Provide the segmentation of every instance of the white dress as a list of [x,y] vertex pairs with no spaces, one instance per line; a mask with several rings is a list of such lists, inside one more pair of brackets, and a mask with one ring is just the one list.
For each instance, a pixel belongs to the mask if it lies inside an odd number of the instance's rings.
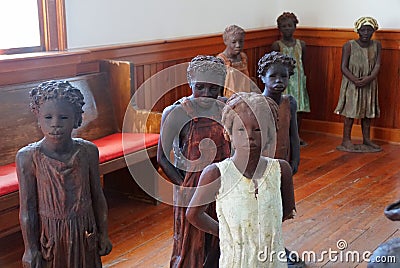
[[225,268],[237,267],[246,268],[271,267],[272,268],[287,267],[282,235],[282,219],[283,213],[280,187],[281,181],[281,170],[278,160],[272,159],[268,159],[268,164],[265,172],[263,178],[258,181],[258,192],[256,196],[255,191],[255,187],[253,181],[243,176],[236,167],[230,158],[216,164],[220,171],[221,175],[221,186],[217,195],[216,204],[217,214],[219,222],[219,233],[221,254],[218,267]]

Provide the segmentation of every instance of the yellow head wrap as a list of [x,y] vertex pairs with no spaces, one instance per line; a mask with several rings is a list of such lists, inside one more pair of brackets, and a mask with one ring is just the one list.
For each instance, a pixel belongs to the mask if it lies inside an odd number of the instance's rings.
[[379,27],[377,22],[374,18],[370,17],[360,17],[354,24],[354,31],[356,32],[364,25],[371,25],[375,32]]

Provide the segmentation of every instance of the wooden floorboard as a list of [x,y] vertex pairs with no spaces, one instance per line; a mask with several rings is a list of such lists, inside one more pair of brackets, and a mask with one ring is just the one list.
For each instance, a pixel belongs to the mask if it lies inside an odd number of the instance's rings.
[[[339,252],[337,245],[338,241],[344,240],[348,246],[340,253],[355,251],[362,253],[366,251],[372,252],[378,245],[394,237],[400,237],[400,222],[392,222],[384,217],[383,210],[390,203],[400,198],[400,145],[378,142],[383,147],[383,152],[362,154],[341,152],[334,149],[341,141],[340,137],[309,132],[302,133],[302,137],[309,145],[301,148],[301,161],[298,172],[294,177],[297,212],[295,219],[283,222],[283,234],[286,247],[299,253],[314,251],[319,258],[322,251],[334,250]],[[124,195],[106,189],[106,196],[109,207],[109,231],[113,246],[111,254],[102,258],[104,267],[116,268],[131,267],[169,267],[169,260],[172,248],[173,222],[171,206],[164,204],[154,205],[138,201],[128,194]],[[16,233],[0,240],[0,267],[12,268],[21,266],[21,257],[24,249],[21,234]],[[366,267],[366,262],[333,262],[326,256],[323,260],[314,262],[307,261],[307,267]]]

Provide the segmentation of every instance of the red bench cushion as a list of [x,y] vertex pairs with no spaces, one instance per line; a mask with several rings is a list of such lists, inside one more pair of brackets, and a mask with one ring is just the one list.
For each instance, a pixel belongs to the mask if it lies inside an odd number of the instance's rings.
[[[125,154],[133,153],[158,144],[159,134],[147,133],[149,134],[139,133],[117,133],[92,141],[99,147],[99,162],[102,163],[123,156]],[[11,163],[11,164],[0,166],[0,196],[13,192],[18,191],[18,179],[16,173],[16,168],[15,163]]]
[[122,156],[126,154],[132,153],[138,151],[154,146],[158,144],[159,134],[151,133],[115,133],[99,139],[91,141],[99,147],[99,162],[102,163]]
[[0,166],[0,196],[17,191],[18,189],[18,181],[16,173],[16,167],[14,162],[10,164],[4,166]]

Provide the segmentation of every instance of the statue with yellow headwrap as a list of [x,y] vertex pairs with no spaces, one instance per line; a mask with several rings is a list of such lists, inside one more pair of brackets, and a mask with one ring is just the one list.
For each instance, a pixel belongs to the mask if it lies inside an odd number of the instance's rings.
[[[376,152],[381,151],[381,147],[373,142],[370,137],[370,127],[372,118],[378,118],[380,114],[378,99],[378,83],[377,78],[380,67],[381,57],[381,45],[379,41],[371,39],[374,33],[378,28],[378,23],[373,17],[361,17],[355,23],[354,31],[358,33],[359,39],[349,41],[344,44],[342,50],[342,60],[341,64],[342,78],[339,100],[335,112],[345,117],[342,143],[336,149],[349,152]],[[363,139],[363,144],[353,144],[351,140],[351,132],[353,123],[355,118],[361,120],[361,124]]]

